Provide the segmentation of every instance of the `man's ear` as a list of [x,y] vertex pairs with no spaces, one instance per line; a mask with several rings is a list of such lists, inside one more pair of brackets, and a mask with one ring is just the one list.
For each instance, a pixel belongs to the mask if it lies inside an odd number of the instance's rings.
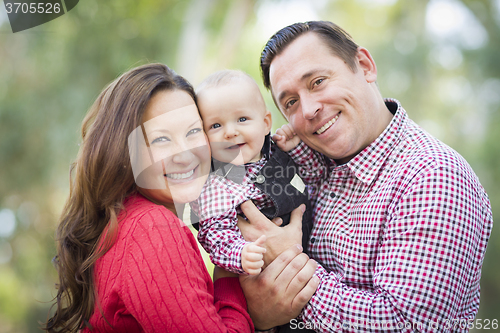
[[375,62],[367,49],[363,47],[358,47],[358,52],[356,56],[357,61],[358,69],[362,70],[363,73],[367,82],[370,83],[375,82],[377,78],[377,70]]
[[266,109],[264,118],[264,122],[266,126],[266,132],[270,132],[272,125],[272,116],[270,111]]

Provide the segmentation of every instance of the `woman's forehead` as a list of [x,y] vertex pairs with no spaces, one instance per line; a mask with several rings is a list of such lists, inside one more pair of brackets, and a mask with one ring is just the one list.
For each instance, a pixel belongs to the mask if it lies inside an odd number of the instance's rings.
[[145,113],[144,113],[142,121],[145,122],[168,112],[188,106],[193,105],[196,107],[193,99],[190,94],[182,90],[164,90],[158,92],[152,96],[146,107]]
[[178,108],[169,110],[165,110],[162,112],[152,112],[147,115],[151,116],[155,117],[145,117],[143,124],[144,128],[148,133],[152,131],[164,131],[173,132],[184,129],[201,122],[197,107],[194,103]]

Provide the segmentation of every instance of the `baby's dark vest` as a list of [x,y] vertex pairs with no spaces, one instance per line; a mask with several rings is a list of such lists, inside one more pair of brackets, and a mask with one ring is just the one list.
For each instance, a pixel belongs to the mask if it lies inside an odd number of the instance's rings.
[[[289,155],[283,152],[273,143],[270,148],[272,152],[267,162],[252,180],[258,188],[269,196],[275,206],[266,208],[260,210],[267,218],[272,219],[276,217],[282,218],[283,222],[282,226],[289,224],[292,211],[302,204],[306,204],[306,210],[303,215],[302,222],[302,228],[303,236],[302,241],[304,250],[307,254],[308,243],[312,228],[312,208],[308,196],[307,188],[302,188],[302,193],[297,187],[297,179],[299,172],[298,168]],[[303,180],[298,180],[301,185]]]

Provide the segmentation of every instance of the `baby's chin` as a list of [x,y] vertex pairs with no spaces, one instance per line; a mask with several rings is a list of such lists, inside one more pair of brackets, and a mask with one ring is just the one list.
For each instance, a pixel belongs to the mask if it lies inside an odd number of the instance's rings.
[[219,161],[225,163],[229,163],[237,166],[246,164],[246,163],[242,157],[240,156],[235,157],[237,158],[233,158],[226,156],[228,155],[224,156],[224,154],[213,154],[213,158],[214,158]]

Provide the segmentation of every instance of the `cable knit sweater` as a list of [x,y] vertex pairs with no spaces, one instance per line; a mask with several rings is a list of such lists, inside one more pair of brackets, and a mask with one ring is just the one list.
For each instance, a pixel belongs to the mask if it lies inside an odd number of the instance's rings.
[[94,332],[253,332],[253,325],[246,309],[246,301],[237,278],[220,278],[213,284],[204,264],[194,237],[188,228],[172,213],[162,206],[157,205],[137,194],[128,198],[125,203],[125,209],[119,216],[119,229],[116,241],[110,250],[96,262],[94,271],[98,298],[93,315],[90,320]]

